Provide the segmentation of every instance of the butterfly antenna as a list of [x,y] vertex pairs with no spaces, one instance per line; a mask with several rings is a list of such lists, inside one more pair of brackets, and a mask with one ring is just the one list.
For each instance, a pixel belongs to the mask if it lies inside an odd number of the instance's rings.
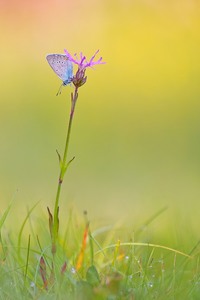
[[62,90],[63,84],[62,84],[59,89],[56,95],[56,96],[60,95]]

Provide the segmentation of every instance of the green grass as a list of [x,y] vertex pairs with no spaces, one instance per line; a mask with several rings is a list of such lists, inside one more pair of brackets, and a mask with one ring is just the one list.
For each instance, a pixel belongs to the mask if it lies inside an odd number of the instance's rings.
[[[51,247],[51,240],[48,225],[48,213],[45,220],[41,218],[35,225],[33,221],[34,207],[28,212],[25,220],[20,220],[21,224],[18,235],[15,236],[6,229],[5,224],[6,219],[9,215],[10,205],[1,218],[0,225],[1,232],[0,289],[0,299],[109,299],[199,299],[200,283],[198,239],[196,244],[191,244],[191,235],[186,235],[184,240],[178,247],[174,247],[175,242],[173,237],[166,239],[168,229],[163,228],[161,237],[155,231],[151,242],[146,229],[151,228],[158,216],[162,222],[163,209],[150,216],[148,220],[143,222],[143,226],[133,232],[132,228],[111,225],[93,228],[94,224],[89,224],[87,214],[82,217],[71,211],[65,220],[60,220],[62,225],[57,246],[56,255],[52,256]],[[180,236],[183,229],[180,227]],[[157,239],[160,243],[154,243]],[[189,249],[185,252],[181,249]]]

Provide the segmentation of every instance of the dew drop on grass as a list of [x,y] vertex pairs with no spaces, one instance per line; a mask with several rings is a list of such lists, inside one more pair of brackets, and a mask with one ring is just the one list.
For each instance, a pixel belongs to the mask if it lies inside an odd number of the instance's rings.
[[71,269],[71,273],[74,274],[76,273],[76,270],[73,266]]
[[148,285],[151,289],[153,287],[153,283],[151,282],[149,282]]

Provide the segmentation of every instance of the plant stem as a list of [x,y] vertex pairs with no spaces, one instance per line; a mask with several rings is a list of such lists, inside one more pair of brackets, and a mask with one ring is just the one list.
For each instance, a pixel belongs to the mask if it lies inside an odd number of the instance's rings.
[[[79,88],[75,87],[74,93],[71,94],[71,109],[68,126],[66,139],[64,152],[62,160],[61,159],[59,156],[60,162],[60,172],[58,181],[58,185],[57,190],[55,204],[54,209],[54,213],[53,232],[53,245],[51,246],[55,247],[56,242],[58,233],[59,219],[58,217],[59,203],[61,188],[64,177],[65,174],[68,166],[71,161],[67,163],[67,157],[69,145],[71,131],[73,119],[75,108],[76,103],[78,96],[78,89]],[[53,249],[52,252],[54,252]]]

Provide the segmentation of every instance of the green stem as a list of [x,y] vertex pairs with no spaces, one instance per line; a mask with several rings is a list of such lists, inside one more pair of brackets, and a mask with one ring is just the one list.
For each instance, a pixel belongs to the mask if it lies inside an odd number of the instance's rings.
[[60,171],[56,196],[55,204],[54,209],[53,236],[53,245],[55,248],[56,241],[57,239],[59,222],[58,215],[59,203],[61,188],[65,173],[67,169],[68,165],[68,164],[67,162],[66,164],[69,145],[71,131],[73,119],[75,108],[76,103],[78,96],[78,89],[79,88],[75,87],[74,95],[72,92],[71,99],[71,109],[69,121],[68,126],[67,134],[66,139],[64,152],[63,157],[61,162]]

